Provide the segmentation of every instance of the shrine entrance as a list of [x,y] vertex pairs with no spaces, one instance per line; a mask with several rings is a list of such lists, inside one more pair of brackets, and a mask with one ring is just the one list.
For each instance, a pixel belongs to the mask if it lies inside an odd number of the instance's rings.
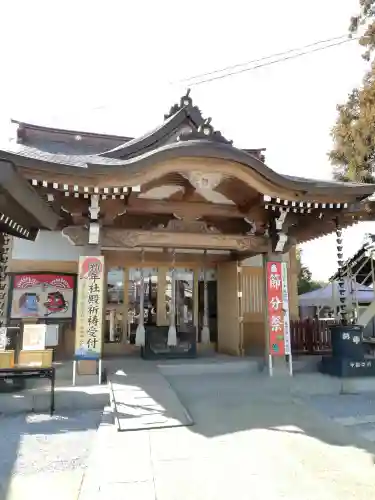
[[124,260],[124,266],[108,267],[106,317],[104,341],[104,353],[118,354],[137,351],[141,347],[142,354],[147,357],[163,357],[169,354],[175,356],[195,356],[198,344],[215,345],[217,341],[217,295],[216,266],[202,267],[198,264],[184,265],[177,264],[173,267],[168,267],[163,263],[149,262],[145,261],[141,267],[135,267]]

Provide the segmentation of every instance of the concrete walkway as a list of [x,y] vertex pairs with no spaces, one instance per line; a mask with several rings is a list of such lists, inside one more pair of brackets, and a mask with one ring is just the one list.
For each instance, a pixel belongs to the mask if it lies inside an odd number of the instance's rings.
[[375,495],[374,445],[318,412],[306,401],[302,401],[291,388],[289,380],[270,380],[265,377],[244,373],[231,374],[210,374],[173,376],[168,379],[196,422],[194,426],[118,433],[113,425],[104,421],[98,431],[94,450],[82,487],[80,499],[96,498],[157,500],[219,500],[234,497],[238,500],[246,499],[331,500],[371,500]]

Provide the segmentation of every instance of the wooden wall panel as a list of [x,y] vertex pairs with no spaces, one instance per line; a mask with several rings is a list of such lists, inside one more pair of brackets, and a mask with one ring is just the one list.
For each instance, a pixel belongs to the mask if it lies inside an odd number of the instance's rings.
[[218,264],[217,272],[218,300],[218,351],[222,353],[239,356],[241,352],[240,325],[239,317],[238,276],[238,268],[237,261]]
[[77,273],[78,269],[78,261],[46,261],[28,260],[24,260],[12,259],[9,263],[9,272],[23,273],[32,272],[42,272],[65,273]]
[[243,347],[246,354],[259,356],[264,355],[265,349],[265,329],[264,306],[264,293],[265,279],[263,267],[244,267],[242,270],[242,300],[243,322]]

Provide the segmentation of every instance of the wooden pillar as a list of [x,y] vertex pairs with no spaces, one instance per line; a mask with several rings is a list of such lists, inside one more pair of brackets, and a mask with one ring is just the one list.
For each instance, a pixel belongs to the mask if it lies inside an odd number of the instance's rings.
[[203,323],[201,335],[201,342],[204,344],[210,344],[210,333],[208,321],[209,321],[208,298],[208,275],[207,256],[207,252],[205,251],[204,263],[203,268],[203,284],[204,288],[203,293],[204,294],[203,299],[204,303],[203,318]]
[[172,272],[171,281],[171,303],[169,321],[168,337],[167,342],[168,346],[177,346],[177,334],[175,321],[176,295],[176,280],[175,257],[175,251],[173,248],[172,259],[172,267],[171,274]]
[[167,274],[167,267],[158,267],[157,274],[157,326],[168,326],[169,324],[167,316],[166,305],[166,296]]
[[136,332],[136,339],[135,343],[139,346],[145,346],[145,338],[144,315],[144,251],[142,248],[141,257],[141,268],[140,291],[140,296],[139,315],[138,324]]
[[196,331],[196,341],[198,344],[199,334],[199,283],[200,269],[198,268],[194,269],[193,276],[193,308],[194,320],[194,324]]
[[129,327],[128,308],[129,310],[129,269],[125,268],[123,271],[124,294],[123,301],[123,330],[122,343],[126,344],[127,343],[128,335],[130,335],[130,332],[128,331]]
[[289,252],[289,272],[288,276],[289,298],[289,305],[290,319],[295,320],[299,318],[298,295],[298,282],[299,266],[296,254],[297,249],[295,245]]

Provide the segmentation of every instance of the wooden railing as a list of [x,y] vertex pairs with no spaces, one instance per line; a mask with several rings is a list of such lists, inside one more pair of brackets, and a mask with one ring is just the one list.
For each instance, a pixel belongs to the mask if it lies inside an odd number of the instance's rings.
[[329,327],[336,323],[309,318],[302,320],[293,320],[290,322],[291,344],[293,353],[298,354],[321,354],[330,352],[331,348],[331,337]]

